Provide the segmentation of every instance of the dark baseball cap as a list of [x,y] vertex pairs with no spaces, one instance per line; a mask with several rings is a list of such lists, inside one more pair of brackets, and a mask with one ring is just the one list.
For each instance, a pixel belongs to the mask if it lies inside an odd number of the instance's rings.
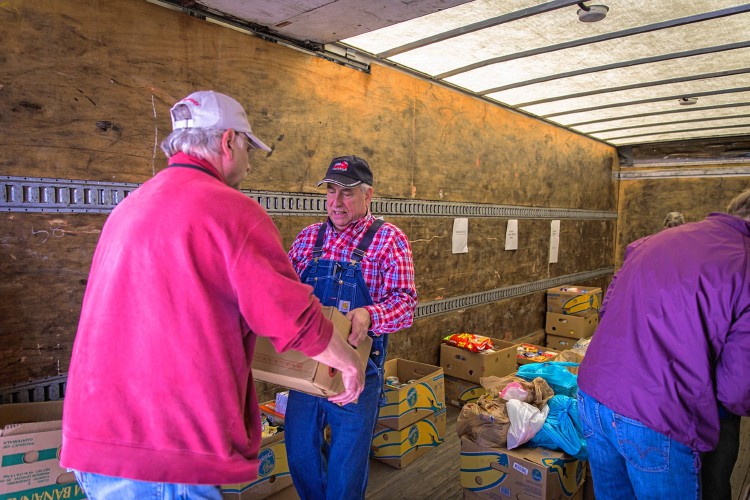
[[320,186],[325,183],[333,183],[343,187],[353,187],[363,183],[373,186],[373,175],[367,162],[363,158],[351,155],[334,158],[329,165],[325,178],[316,185]]

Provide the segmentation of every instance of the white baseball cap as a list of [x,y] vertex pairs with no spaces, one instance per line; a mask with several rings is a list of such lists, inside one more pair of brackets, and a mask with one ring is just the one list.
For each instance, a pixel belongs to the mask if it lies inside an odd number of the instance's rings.
[[[272,152],[271,148],[264,143],[253,134],[246,114],[241,104],[229,96],[213,91],[199,91],[191,94],[174,105],[170,111],[172,120],[173,130],[191,128],[219,129],[223,130],[232,129],[245,134],[254,146],[267,152]],[[183,104],[188,107],[191,115],[190,119],[175,120],[174,108]]]

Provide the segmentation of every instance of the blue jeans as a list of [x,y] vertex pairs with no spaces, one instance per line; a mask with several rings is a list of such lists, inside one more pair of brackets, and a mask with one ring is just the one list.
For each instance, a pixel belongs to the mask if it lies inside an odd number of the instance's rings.
[[617,413],[578,389],[579,415],[584,436],[587,440],[589,459],[596,498],[600,500],[619,499],[625,500],[664,499],[668,498],[701,499],[699,454],[687,446],[650,429],[639,422]]
[[[380,397],[383,387],[383,372],[370,357],[366,372],[365,387],[357,402],[341,406],[331,403],[326,399],[290,390],[285,417],[285,441],[290,472],[296,489],[302,500],[352,500],[364,498],[368,480],[370,447],[378,414]],[[331,443],[329,447],[324,441],[323,431],[327,424],[331,427]]]
[[220,486],[148,482],[108,476],[98,474],[74,471],[77,480],[89,500],[222,500]]

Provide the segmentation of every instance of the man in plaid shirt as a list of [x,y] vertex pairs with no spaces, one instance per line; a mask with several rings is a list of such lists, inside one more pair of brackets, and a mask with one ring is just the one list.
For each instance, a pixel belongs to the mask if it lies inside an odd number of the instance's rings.
[[[285,420],[285,432],[288,460],[293,481],[301,498],[311,500],[364,498],[368,479],[370,445],[383,389],[383,376],[388,334],[411,326],[417,301],[412,254],[408,240],[400,228],[375,217],[368,211],[373,195],[373,175],[366,160],[355,156],[333,158],[324,178],[317,185],[327,184],[327,221],[309,226],[301,231],[292,245],[289,256],[302,281],[313,286],[315,294],[324,306],[335,306],[353,322],[349,342],[356,347],[367,334],[374,339],[366,373],[365,387],[357,402],[339,406],[324,399],[294,391],[290,391]],[[331,426],[331,442],[329,447],[322,436],[326,424]]]

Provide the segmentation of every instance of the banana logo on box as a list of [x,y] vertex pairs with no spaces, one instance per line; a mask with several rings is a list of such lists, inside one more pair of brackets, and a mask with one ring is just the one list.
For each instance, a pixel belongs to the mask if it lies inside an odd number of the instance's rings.
[[428,419],[424,419],[417,422],[406,429],[398,431],[387,428],[383,428],[374,435],[371,448],[373,456],[379,458],[398,458],[402,457],[417,447],[436,447],[444,441],[434,423]]
[[502,453],[485,451],[481,452],[468,452],[462,451],[460,457],[460,482],[462,487],[476,492],[489,490],[498,486],[507,478],[508,473],[498,470],[497,466],[508,468],[509,464],[507,455]]
[[416,410],[429,410],[430,412],[437,413],[444,409],[443,403],[439,402],[434,390],[427,382],[421,382],[406,390],[389,388],[385,388],[386,404],[379,409],[379,418],[398,418],[411,411]]
[[459,397],[459,400],[464,404],[477,401],[480,396],[486,392],[483,388],[479,386],[475,386],[470,388],[463,391]]
[[[542,460],[542,465],[548,468],[549,472],[549,481],[554,481],[553,476],[557,476],[563,491],[566,496],[571,496],[577,491],[582,479],[584,469],[581,465],[580,461],[574,458],[547,458]],[[573,471],[573,463],[575,463],[575,473],[571,474]]]
[[573,297],[564,303],[562,309],[565,314],[573,314],[591,309],[600,310],[599,295],[595,293],[590,294],[582,294]]

